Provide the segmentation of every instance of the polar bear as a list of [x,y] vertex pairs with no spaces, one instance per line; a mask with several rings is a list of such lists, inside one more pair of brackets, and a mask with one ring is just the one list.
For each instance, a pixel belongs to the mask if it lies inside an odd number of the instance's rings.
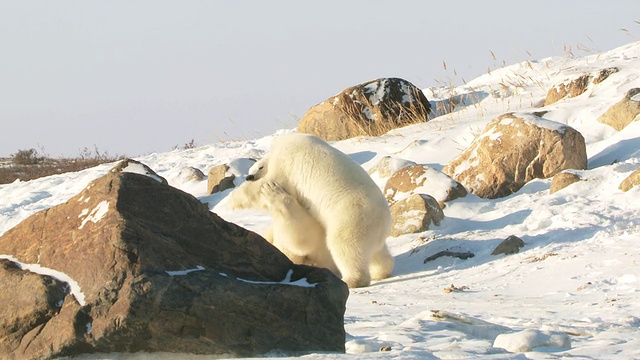
[[229,206],[233,209],[243,209],[258,208],[269,212],[273,219],[272,225],[263,232],[262,236],[282,252],[294,263],[326,268],[338,276],[341,276],[326,245],[324,229],[316,219],[291,196],[277,184],[263,179],[253,181],[246,181],[229,195]]
[[278,185],[289,194],[321,224],[326,234],[326,245],[341,275],[342,279],[350,288],[368,286],[371,280],[378,280],[390,276],[394,265],[394,260],[385,243],[391,227],[391,214],[383,193],[362,167],[348,156],[314,135],[293,133],[275,136],[269,153],[252,166],[246,179],[250,181],[265,179]]

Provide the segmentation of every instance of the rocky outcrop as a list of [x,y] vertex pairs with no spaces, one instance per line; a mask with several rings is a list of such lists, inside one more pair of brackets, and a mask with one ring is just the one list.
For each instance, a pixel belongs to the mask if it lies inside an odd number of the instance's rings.
[[384,193],[389,203],[392,204],[413,194],[427,194],[433,197],[443,208],[445,202],[466,196],[467,192],[463,186],[449,177],[449,176],[428,166],[418,164],[404,167],[394,173],[388,180],[385,186]]
[[632,122],[637,119],[640,112],[640,88],[633,88],[627,92],[622,100],[614,105],[598,118],[598,121],[608,125],[619,131],[623,129]]
[[437,201],[432,196],[424,194],[414,194],[406,198],[401,200],[391,205],[390,209],[392,217],[392,226],[390,236],[398,236],[406,234],[422,232],[428,230],[431,224],[439,226],[444,217],[444,214]]
[[444,167],[443,171],[457,181],[463,184],[466,189],[477,196],[485,198],[499,198],[516,192],[529,181],[538,178],[548,178],[565,169],[586,169],[587,159],[584,137],[577,131],[566,125],[543,119],[531,114],[505,114],[490,122],[483,131],[466,150]]
[[548,92],[544,102],[544,106],[550,105],[566,97],[576,97],[584,93],[589,88],[590,84],[598,84],[607,79],[610,75],[619,71],[619,69],[614,67],[600,70],[596,73],[590,74],[584,74],[572,80],[554,85]]
[[296,352],[315,351],[343,352],[345,336],[343,318],[349,288],[328,270],[292,264],[286,257],[258,235],[223,220],[192,196],[165,184],[154,174],[140,175],[138,165],[117,168],[91,183],[82,192],[61,205],[36,213],[0,236],[0,280],[0,300],[4,305],[0,310],[3,326],[0,332],[0,352],[10,359],[36,358],[45,359],[89,353],[174,352],[220,355],[253,356],[275,350]]
[[297,132],[313,134],[318,136],[327,141],[336,141],[364,135],[369,136],[377,136],[385,133],[393,129],[415,123],[427,122],[430,111],[430,104],[421,90],[406,80],[395,78],[382,78],[351,87],[313,107],[304,114],[297,127]]

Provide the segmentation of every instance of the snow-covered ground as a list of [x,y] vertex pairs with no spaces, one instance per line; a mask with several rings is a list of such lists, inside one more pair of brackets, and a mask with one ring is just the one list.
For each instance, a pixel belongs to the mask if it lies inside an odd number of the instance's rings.
[[[472,195],[450,202],[444,210],[446,218],[441,225],[423,233],[387,239],[397,264],[392,277],[366,288],[351,290],[345,317],[347,354],[309,354],[302,358],[386,358],[454,359],[465,358],[520,359],[575,358],[579,359],[640,358],[640,188],[625,193],[617,189],[622,180],[640,166],[640,121],[619,132],[595,120],[612,105],[618,102],[629,89],[640,86],[640,41],[610,51],[577,59],[549,58],[494,70],[460,87],[424,89],[428,98],[435,102],[454,96],[462,101],[457,111],[436,118],[427,123],[406,127],[377,138],[359,138],[332,143],[368,169],[385,156],[426,164],[439,170],[466,148],[489,121],[506,112],[549,111],[542,117],[573,126],[586,137],[589,160],[589,170],[577,171],[584,180],[550,195],[550,179],[532,181],[516,194],[496,200],[484,200]],[[213,166],[242,158],[258,158],[267,151],[273,135],[261,139],[213,144],[195,149],[179,150],[137,158],[177,187],[193,194],[223,218],[259,232],[269,223],[269,216],[257,211],[231,211],[224,203],[229,191],[206,196],[206,181],[185,181],[180,170],[189,165],[206,173]],[[103,165],[93,169],[0,186],[0,235],[35,212],[63,202],[83,189],[90,181],[104,174],[112,165]],[[589,88],[585,94],[541,108],[547,90],[557,83],[610,67],[620,68],[605,81]],[[509,235],[519,236],[526,244],[519,254],[492,256],[493,249]],[[424,259],[443,250],[473,252],[475,257],[465,260],[445,256],[424,264]],[[385,179],[376,179],[382,187]]]

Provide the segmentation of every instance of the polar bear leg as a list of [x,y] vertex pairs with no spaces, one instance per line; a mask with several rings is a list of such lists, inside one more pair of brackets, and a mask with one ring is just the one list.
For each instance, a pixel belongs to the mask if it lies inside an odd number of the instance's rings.
[[370,272],[372,280],[379,280],[384,279],[390,277],[394,267],[394,258],[390,253],[386,244],[383,244],[383,247],[374,254],[370,266]]
[[325,241],[325,231],[321,224],[314,218],[310,215],[308,211],[299,204],[297,200],[290,195],[276,183],[265,181],[262,186],[260,198],[262,202],[262,206],[268,210],[273,216],[273,230],[275,241],[289,248],[295,253],[301,256],[309,256],[313,257],[319,249],[326,248]]
[[284,253],[295,263],[309,265],[328,269],[339,277],[340,273],[327,246],[324,227],[295,199],[277,184],[269,181],[263,181],[260,198],[263,203],[262,207],[268,210],[273,216],[272,238],[274,245]]
[[371,279],[369,269],[369,265],[373,254],[368,243],[361,241],[369,234],[362,234],[352,231],[356,228],[349,226],[338,226],[331,229],[327,229],[327,244],[336,265],[340,272],[342,280],[351,288],[362,287],[369,286]]

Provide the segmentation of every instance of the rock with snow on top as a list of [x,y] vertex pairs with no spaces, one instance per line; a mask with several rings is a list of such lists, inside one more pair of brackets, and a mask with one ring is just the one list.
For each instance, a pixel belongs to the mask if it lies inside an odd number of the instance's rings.
[[518,114],[508,113],[490,122],[470,146],[443,168],[443,172],[463,184],[466,189],[479,197],[492,199],[507,196],[517,191],[528,182],[537,178],[548,178],[566,169],[586,169],[587,157],[584,137],[576,130],[566,125],[525,113]]
[[351,87],[311,108],[304,114],[297,127],[297,132],[313,134],[327,141],[334,141],[347,139],[359,136],[378,136],[391,130],[411,124],[425,122],[429,120],[430,104],[422,90],[406,80],[395,78],[381,78]]
[[567,334],[558,332],[542,331],[532,329],[528,329],[520,332],[514,333],[501,334],[496,337],[493,346],[497,348],[501,348],[513,353],[517,353],[528,352],[541,347],[560,349],[571,349],[571,339]]
[[639,119],[638,115],[640,115],[640,88],[633,88],[626,93],[622,100],[612,106],[602,115],[598,119],[598,121],[608,125],[619,131],[623,129],[632,122]]
[[619,69],[615,68],[610,68],[602,69],[595,73],[589,74],[584,74],[574,79],[570,80],[554,85],[548,92],[544,102],[544,106],[550,105],[566,97],[573,98],[585,93],[591,84],[597,85],[607,79],[610,75],[619,71]]
[[[89,353],[176,352],[217,355],[253,356],[275,350],[344,352],[345,335],[343,319],[349,288],[328,270],[292,264],[290,260],[258,235],[221,219],[193,196],[160,182],[154,175],[125,171],[110,171],[104,176],[93,181],[80,193],[64,203],[36,213],[0,236],[0,254],[5,260],[0,276],[6,277],[8,260],[11,282],[1,281],[0,288],[5,295],[13,291],[7,287],[28,275],[17,272],[16,267],[42,272],[43,276],[22,283],[19,296],[26,297],[20,310],[12,312],[4,321],[18,326],[3,328],[0,352],[10,359],[33,358],[47,359]],[[46,275],[64,283],[64,292]],[[38,320],[22,320],[21,313]],[[45,281],[55,285],[43,287]]]
[[638,169],[637,169],[621,182],[619,186],[619,189],[625,192],[629,191],[630,190],[634,187],[640,185],[640,168]]
[[204,173],[200,170],[196,168],[190,166],[186,166],[181,169],[180,170],[177,177],[186,182],[191,181],[200,181],[204,180],[205,177]]
[[381,179],[387,179],[391,177],[395,172],[402,168],[413,165],[416,165],[416,163],[408,160],[395,158],[390,156],[384,156],[372,167],[367,172],[373,177],[377,177]]
[[387,201],[391,204],[406,198],[414,194],[427,194],[435,198],[440,205],[440,207],[444,207],[445,202],[466,196],[467,192],[463,185],[450,178],[449,176],[443,173],[425,165],[418,164],[404,167],[394,173],[387,182],[384,189],[384,193]]
[[425,194],[412,194],[409,197],[393,203],[390,207],[392,218],[392,227],[390,233],[391,236],[398,236],[406,234],[422,232],[428,230],[431,224],[438,226],[444,218],[444,214],[436,199],[429,195]]
[[580,176],[572,172],[567,171],[563,171],[553,176],[550,187],[550,195],[565,188],[568,186],[581,180]]
[[166,179],[160,176],[153,170],[146,165],[139,161],[132,159],[128,158],[122,160],[110,170],[113,173],[123,172],[134,173],[140,174],[151,178],[163,184],[168,185],[168,183]]

